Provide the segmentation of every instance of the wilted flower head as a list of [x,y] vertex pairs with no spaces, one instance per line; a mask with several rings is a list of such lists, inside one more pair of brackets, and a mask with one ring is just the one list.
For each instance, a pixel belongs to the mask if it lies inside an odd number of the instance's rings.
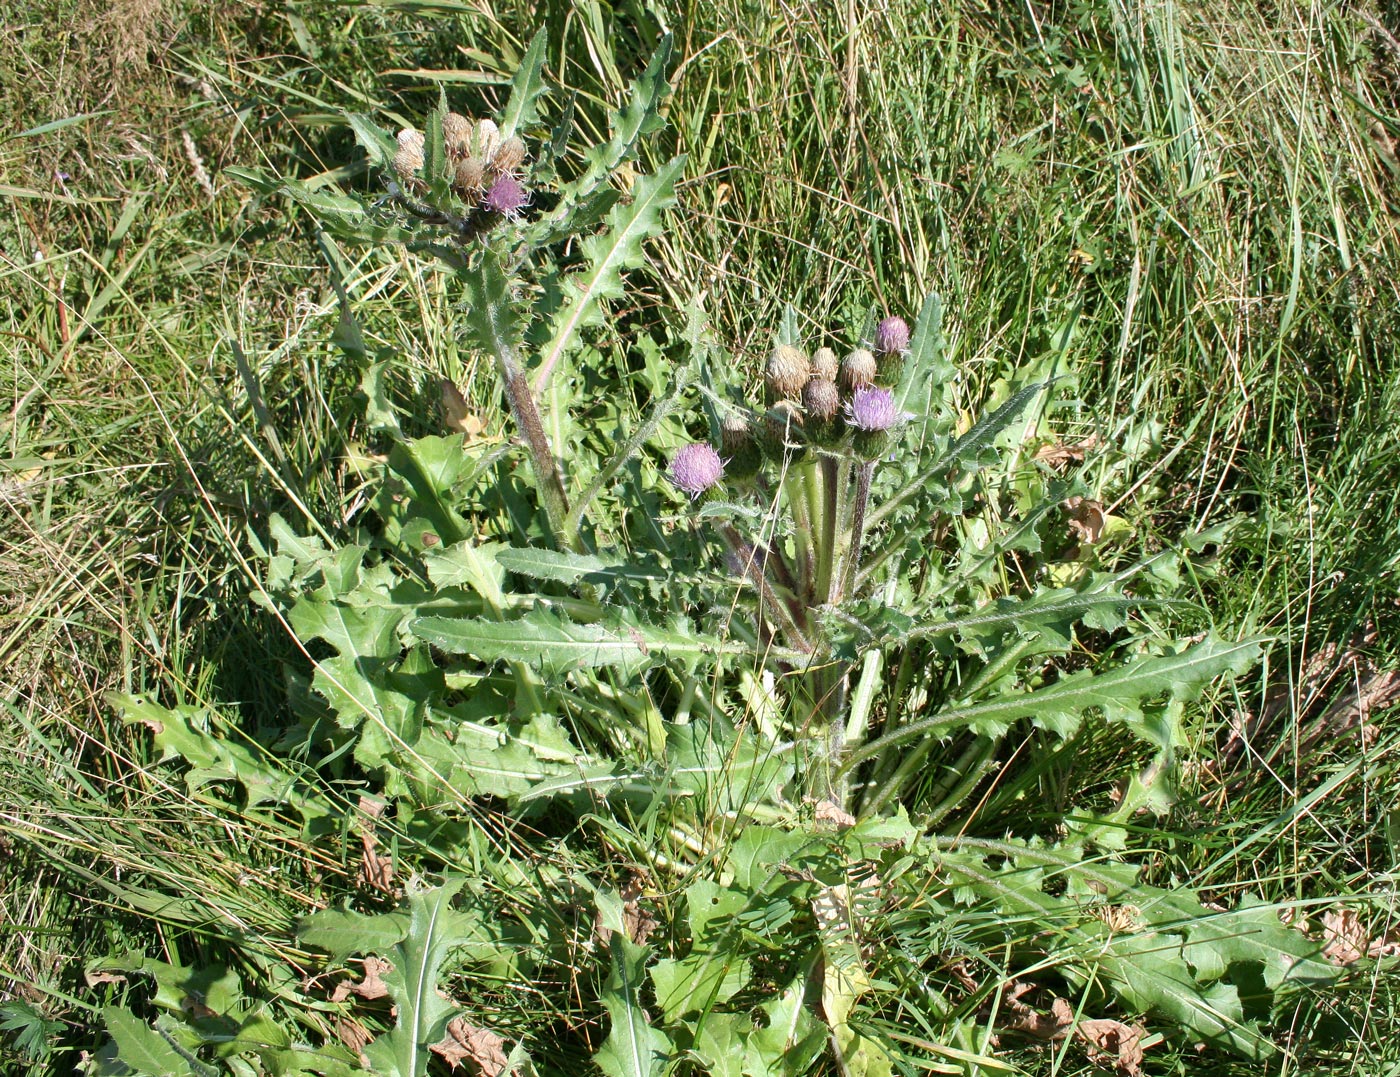
[[841,385],[850,393],[873,384],[878,373],[875,355],[867,349],[859,348],[849,353],[843,361],[840,368]]
[[702,442],[685,445],[673,457],[670,467],[670,477],[673,484],[693,498],[707,491],[719,481],[724,472],[724,462],[714,448],[707,443]]
[[395,170],[404,181],[411,181],[424,165],[424,157],[425,137],[423,133],[412,129],[404,129],[397,134],[398,149],[393,160]]
[[846,408],[846,417],[849,425],[860,431],[873,432],[889,430],[905,417],[899,410],[890,391],[883,388],[870,386],[856,390]]
[[525,144],[520,138],[512,136],[500,143],[490,161],[490,166],[493,171],[500,174],[513,173],[523,164],[526,156]]
[[485,172],[485,163],[479,158],[467,157],[458,161],[455,167],[454,176],[455,185],[464,198],[480,194]]
[[823,422],[835,419],[840,407],[840,399],[839,392],[834,382],[823,377],[813,376],[804,387],[802,401],[807,414],[815,420]]
[[812,376],[833,382],[837,380],[839,365],[837,354],[834,350],[828,347],[818,349],[813,355],[810,362]]
[[528,201],[527,193],[518,181],[509,175],[501,175],[493,181],[482,201],[483,207],[489,211],[511,219],[517,217]]
[[447,153],[455,159],[464,157],[470,152],[473,136],[473,127],[470,119],[455,112],[447,112],[442,119],[444,138],[444,145]]
[[491,119],[482,119],[476,124],[475,133],[475,155],[481,157],[490,163],[502,141],[498,126]]
[[899,353],[906,350],[909,344],[910,332],[907,323],[897,315],[883,319],[878,325],[875,334],[875,351],[885,354]]
[[807,356],[798,348],[788,345],[779,345],[771,353],[765,373],[766,382],[774,398],[794,400],[800,398],[804,387],[811,374],[811,367]]

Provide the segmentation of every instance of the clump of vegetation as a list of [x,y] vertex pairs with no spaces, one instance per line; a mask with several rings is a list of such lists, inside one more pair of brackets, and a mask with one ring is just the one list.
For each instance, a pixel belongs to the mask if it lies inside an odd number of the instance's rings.
[[[666,262],[715,239],[686,231],[710,191],[687,98],[670,99],[673,39],[663,33],[611,109],[547,86],[548,33],[513,51],[503,98],[454,112],[444,92],[384,119],[343,107],[329,170],[227,168],[220,176],[254,192],[250,219],[285,199],[304,210],[331,273],[323,343],[305,381],[325,406],[266,395],[260,367],[234,342],[240,400],[190,374],[248,451],[188,462],[194,489],[166,492],[216,524],[245,588],[201,588],[201,601],[240,621],[239,653],[195,678],[111,692],[103,762],[75,759],[25,719],[55,770],[6,779],[26,805],[4,823],[42,873],[85,882],[115,913],[68,991],[49,986],[4,1003],[4,1027],[32,1065],[61,1043],[86,1042],[88,1073],[530,1073],[594,1065],[606,1073],[1001,1072],[1084,1063],[1129,1074],[1342,1057],[1356,976],[1393,960],[1384,934],[1335,903],[1341,888],[1291,891],[1239,867],[1278,828],[1216,810],[1206,826],[1203,783],[1248,798],[1251,778],[1229,760],[1266,727],[1277,679],[1265,672],[1255,719],[1211,758],[1201,692],[1243,692],[1278,633],[1262,616],[1224,616],[1226,597],[1269,525],[1267,509],[1218,485],[1219,512],[1167,485],[1173,455],[1195,451],[1151,418],[1125,428],[1095,391],[1125,384],[1078,361],[1115,325],[1121,365],[1145,270],[1135,266],[1125,306],[1103,246],[1076,246],[1077,285],[1015,306],[1008,265],[909,251],[905,299],[835,254],[821,293],[793,281],[747,306],[721,273],[704,288]],[[990,273],[1022,339],[1013,350],[959,281]],[[1082,89],[1101,56],[1054,76]],[[850,185],[851,146],[826,162]],[[368,303],[402,273],[407,292]],[[1020,176],[1036,155],[997,166]]]

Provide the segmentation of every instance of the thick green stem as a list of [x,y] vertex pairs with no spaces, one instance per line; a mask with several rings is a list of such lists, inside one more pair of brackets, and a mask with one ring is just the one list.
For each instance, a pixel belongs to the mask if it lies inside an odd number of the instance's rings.
[[807,466],[803,463],[791,465],[783,485],[793,517],[799,591],[798,600],[805,605],[812,603],[817,561],[813,545],[813,516],[811,509],[809,474]]

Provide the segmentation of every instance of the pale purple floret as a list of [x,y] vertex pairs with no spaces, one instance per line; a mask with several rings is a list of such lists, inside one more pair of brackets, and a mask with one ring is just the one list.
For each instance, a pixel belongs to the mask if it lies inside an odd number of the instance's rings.
[[893,316],[884,319],[878,324],[875,335],[875,351],[887,354],[902,352],[908,349],[910,334],[909,327],[903,319],[897,316]]
[[708,444],[702,442],[684,446],[675,455],[671,462],[670,477],[673,484],[693,498],[705,492],[717,483],[723,475],[724,463],[716,450]]
[[486,210],[508,218],[515,218],[528,202],[528,195],[520,183],[509,175],[502,174],[493,182],[483,198],[482,205]]
[[856,390],[846,407],[846,418],[849,425],[857,430],[875,432],[887,430],[894,426],[905,417],[898,409],[891,392],[887,389],[875,387],[866,387]]

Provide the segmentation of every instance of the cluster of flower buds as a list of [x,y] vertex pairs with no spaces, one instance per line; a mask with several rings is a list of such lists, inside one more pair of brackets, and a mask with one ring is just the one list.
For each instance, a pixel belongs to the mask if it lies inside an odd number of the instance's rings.
[[[529,202],[529,196],[522,182],[521,170],[526,158],[525,143],[517,136],[503,138],[496,124],[490,119],[472,120],[454,112],[447,112],[442,119],[443,143],[452,177],[451,188],[468,206],[477,207],[494,216],[516,219]],[[422,174],[425,163],[425,135],[418,130],[404,129],[397,136],[398,148],[393,161],[395,171],[407,189],[420,193],[426,186]]]
[[887,449],[890,432],[905,419],[890,389],[876,383],[896,379],[910,340],[909,326],[901,317],[888,317],[877,325],[872,348],[858,347],[841,359],[827,346],[809,356],[796,346],[779,344],[770,354],[764,373],[769,408],[756,435],[746,418],[737,414],[724,418],[721,431],[723,457],[704,442],[683,447],[671,465],[671,482],[693,499],[709,492],[725,477],[744,481],[759,473],[764,457],[792,461],[800,458],[810,444],[835,449],[848,439],[857,456],[870,461]]
[[801,428],[802,441],[823,446],[835,446],[849,433],[854,435],[857,451],[864,454],[878,449],[872,434],[882,434],[902,419],[889,390],[876,386],[881,374],[896,375],[909,341],[909,328],[902,318],[890,316],[878,324],[872,349],[857,347],[839,361],[835,351],[824,346],[808,357],[797,347],[782,344],[774,349],[764,372],[769,404],[769,437],[764,441],[770,453],[801,451],[800,441],[792,437],[794,423]]

